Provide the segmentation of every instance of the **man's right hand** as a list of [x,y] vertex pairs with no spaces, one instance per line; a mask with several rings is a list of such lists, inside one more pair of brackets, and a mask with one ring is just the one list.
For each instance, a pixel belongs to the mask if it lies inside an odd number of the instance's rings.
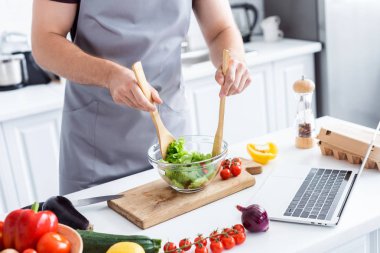
[[156,89],[155,89],[149,84],[152,94],[152,102],[147,99],[138,85],[133,71],[127,68],[119,66],[113,69],[110,73],[107,79],[108,80],[106,84],[115,103],[125,105],[140,110],[151,112],[156,110],[156,105],[155,107],[154,103],[162,104],[162,101]]

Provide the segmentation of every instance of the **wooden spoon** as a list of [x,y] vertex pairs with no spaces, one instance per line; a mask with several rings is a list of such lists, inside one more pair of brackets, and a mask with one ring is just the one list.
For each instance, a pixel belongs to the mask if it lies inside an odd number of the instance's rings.
[[[213,147],[212,154],[213,157],[218,155],[221,153],[223,137],[224,120],[225,106],[225,96],[224,96],[220,99],[219,112],[219,118],[217,130],[215,135]],[[231,57],[230,52],[229,50],[224,49],[223,52],[223,58],[222,71],[225,76],[228,70]]]
[[[150,112],[150,114],[155,127],[159,142],[162,158],[164,159],[166,158],[167,150],[168,147],[171,142],[176,141],[174,137],[168,130],[164,125],[157,110]],[[133,64],[132,67],[133,70],[137,80],[137,82],[142,91],[149,101],[153,102],[151,91],[148,86],[141,62],[140,61]]]

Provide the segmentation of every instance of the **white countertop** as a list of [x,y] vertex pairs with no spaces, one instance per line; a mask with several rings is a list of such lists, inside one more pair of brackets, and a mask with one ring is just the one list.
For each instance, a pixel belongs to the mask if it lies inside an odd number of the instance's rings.
[[[47,111],[62,108],[64,99],[64,85],[62,83],[54,83],[47,85],[36,85],[23,88],[17,90],[0,92],[0,122]],[[321,50],[321,44],[318,42],[314,42],[290,39],[286,39],[276,42],[264,42],[261,37],[254,37],[252,42],[246,44],[246,47],[253,51],[246,53],[246,59],[247,63],[250,67],[287,58],[318,52]],[[183,65],[182,69],[184,82],[211,75],[216,71],[210,61],[203,61],[203,62],[187,65]],[[207,54],[207,50],[202,52],[193,52],[190,54]]]
[[[254,50],[246,53],[246,61],[248,66],[251,67],[271,62],[302,55],[311,54],[321,51],[322,47],[321,43],[317,42],[291,39],[285,39],[274,42],[265,42],[262,37],[253,37],[253,41],[245,44],[246,49]],[[184,80],[187,81],[204,77],[215,71],[215,68],[210,61],[205,61],[190,65],[184,65],[182,69]],[[209,52],[207,50],[199,51],[200,54]],[[196,52],[192,52],[194,55]]]
[[34,85],[19,89],[16,90],[0,92],[0,122],[22,117],[34,114],[48,111],[62,108],[64,99],[64,84],[57,82],[46,85]]
[[[279,147],[279,156],[264,168],[264,172],[256,177],[256,185],[240,192],[145,230],[142,230],[107,207],[106,202],[78,209],[94,224],[95,231],[109,233],[132,234],[140,234],[147,235],[153,238],[161,238],[165,242],[169,240],[177,243],[180,239],[188,237],[194,239],[198,233],[208,234],[215,228],[221,228],[240,223],[240,213],[235,209],[236,204],[247,205],[254,203],[255,195],[266,180],[275,169],[282,169],[283,164],[305,164],[305,170],[309,170],[309,166],[317,166],[335,168],[343,167],[354,168],[359,167],[350,164],[346,161],[338,161],[331,157],[322,156],[318,147],[307,150],[299,150],[294,147],[293,129],[287,129],[255,139],[251,139],[231,147],[229,157],[237,155],[249,158],[244,148],[248,142],[255,142],[274,141]],[[303,252],[307,253],[322,252],[335,248],[380,227],[380,203],[378,195],[380,191],[380,172],[376,170],[365,170],[358,182],[357,187],[353,194],[337,227],[323,227],[308,225],[294,224],[271,221],[269,230],[265,233],[247,234],[247,240],[243,245],[234,247],[230,252],[264,253],[275,252]],[[159,178],[158,172],[154,170],[150,170],[68,195],[73,199],[109,194],[115,194]],[[318,126],[329,117],[325,117],[316,121]]]

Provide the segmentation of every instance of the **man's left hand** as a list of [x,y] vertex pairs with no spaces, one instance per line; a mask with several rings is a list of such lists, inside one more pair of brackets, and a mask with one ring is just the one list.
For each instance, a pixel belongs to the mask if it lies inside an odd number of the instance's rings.
[[226,75],[223,75],[222,66],[218,68],[215,75],[215,80],[221,85],[221,89],[219,95],[220,97],[233,95],[238,94],[245,90],[251,82],[252,78],[247,68],[245,63],[232,58],[228,69]]

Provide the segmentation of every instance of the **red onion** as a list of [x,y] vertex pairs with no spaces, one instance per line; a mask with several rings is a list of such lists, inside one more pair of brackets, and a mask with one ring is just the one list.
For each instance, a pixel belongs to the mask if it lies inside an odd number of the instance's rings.
[[248,231],[253,232],[264,232],[268,230],[269,228],[269,221],[267,213],[265,209],[256,204],[254,204],[247,207],[246,208],[239,205],[237,205],[237,209],[242,212],[242,223],[243,225]]

